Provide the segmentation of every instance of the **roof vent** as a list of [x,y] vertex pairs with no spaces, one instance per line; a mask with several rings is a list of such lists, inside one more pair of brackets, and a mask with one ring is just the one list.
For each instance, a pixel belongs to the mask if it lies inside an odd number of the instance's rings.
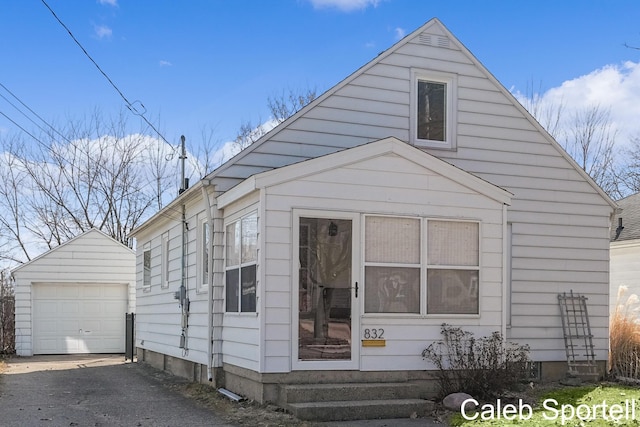
[[431,34],[424,32],[426,33],[421,33],[418,37],[418,41],[419,43],[431,46],[443,48],[450,48],[450,40],[445,36],[440,36]]
[[438,38],[437,36],[437,46],[443,48],[449,48],[449,39],[446,37],[439,36]]
[[429,34],[425,33],[421,33],[418,38],[420,43],[430,45],[432,44],[432,36]]

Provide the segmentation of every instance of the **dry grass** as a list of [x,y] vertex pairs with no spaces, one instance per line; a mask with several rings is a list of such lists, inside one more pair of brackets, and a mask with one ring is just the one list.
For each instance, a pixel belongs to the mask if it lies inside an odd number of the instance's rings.
[[610,365],[612,374],[621,378],[640,379],[640,325],[639,321],[640,311],[640,301],[635,294],[627,295],[628,289],[624,286],[620,286],[618,293],[618,297],[616,307],[610,318]]

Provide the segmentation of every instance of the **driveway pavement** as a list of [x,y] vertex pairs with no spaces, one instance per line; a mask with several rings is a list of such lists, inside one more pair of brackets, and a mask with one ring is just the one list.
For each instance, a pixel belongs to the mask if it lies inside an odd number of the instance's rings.
[[8,359],[8,368],[0,377],[0,424],[4,427],[46,426],[50,427],[89,426],[93,427],[114,426],[229,426],[212,411],[201,406],[181,394],[163,386],[158,372],[144,365],[135,363],[124,363],[123,355],[92,355],[88,356],[41,356]]
[[67,427],[71,426],[90,427],[132,426],[137,427],[191,427],[249,425],[255,426],[280,425],[318,427],[418,427],[443,427],[440,423],[430,419],[400,419],[312,423],[299,421],[281,413],[281,420],[275,412],[234,405],[236,417],[227,413],[227,422],[213,408],[202,405],[180,393],[187,381],[139,363],[125,363],[123,355],[78,355],[74,356],[51,356],[17,357],[7,360],[7,370],[0,375],[0,427]]

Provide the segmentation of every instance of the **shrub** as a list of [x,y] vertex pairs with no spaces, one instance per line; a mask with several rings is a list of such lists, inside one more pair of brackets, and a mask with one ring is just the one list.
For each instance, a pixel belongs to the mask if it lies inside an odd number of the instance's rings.
[[609,356],[610,368],[612,374],[622,378],[633,379],[640,379],[640,326],[638,320],[640,305],[637,295],[633,294],[626,296],[627,290],[626,286],[620,286],[618,293],[617,303],[610,320],[610,352]]
[[422,352],[422,356],[436,366],[440,398],[454,392],[466,392],[480,399],[491,399],[497,397],[505,391],[515,389],[521,385],[523,381],[528,379],[529,346],[505,342],[500,332],[494,332],[488,337],[475,338],[473,334],[458,327],[443,324],[441,330],[444,339],[431,344]]

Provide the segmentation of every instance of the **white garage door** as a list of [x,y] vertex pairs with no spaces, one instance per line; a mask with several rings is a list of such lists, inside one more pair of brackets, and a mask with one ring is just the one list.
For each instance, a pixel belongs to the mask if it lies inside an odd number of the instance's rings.
[[32,286],[33,298],[33,336],[34,354],[114,353],[123,353],[125,349],[125,315],[127,307],[127,286],[110,284],[37,284]]

